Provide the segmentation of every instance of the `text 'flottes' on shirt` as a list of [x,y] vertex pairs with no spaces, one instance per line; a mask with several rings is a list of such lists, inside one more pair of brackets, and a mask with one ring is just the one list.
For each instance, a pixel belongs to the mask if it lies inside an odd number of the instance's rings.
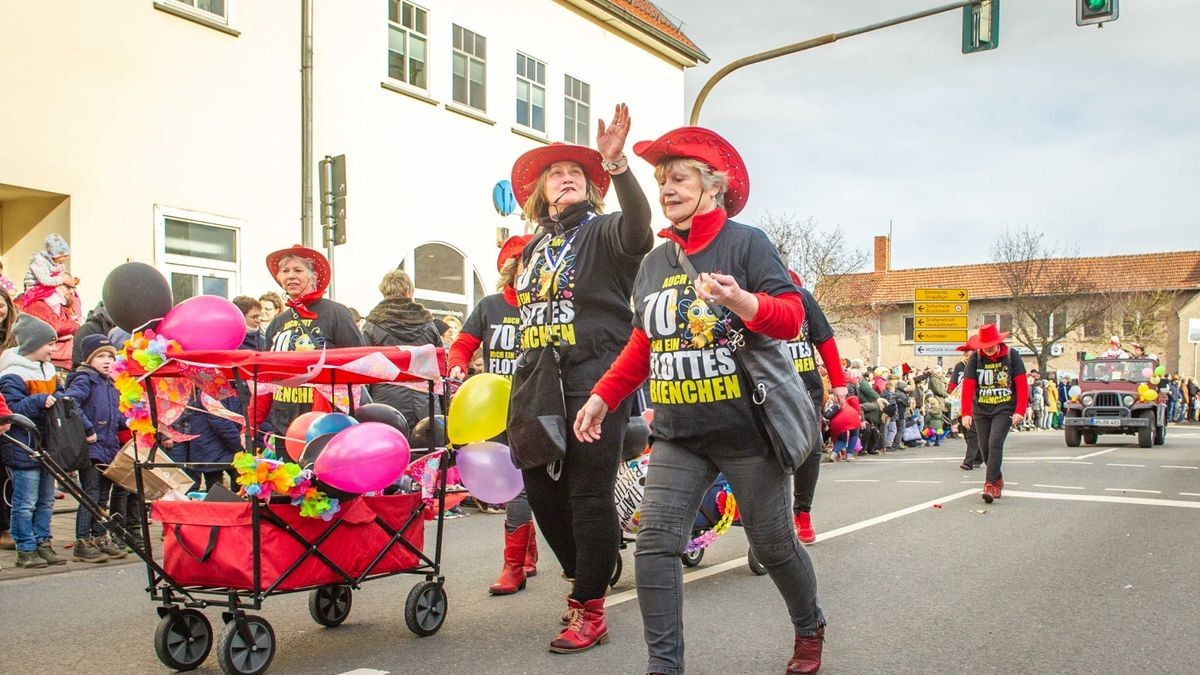
[[524,349],[535,349],[551,344],[551,337],[557,337],[561,344],[576,345],[575,325],[574,327],[575,312],[574,303],[570,300],[557,300],[552,302],[542,301],[534,301],[527,304],[522,303],[520,308],[522,329],[520,346]]
[[650,399],[652,404],[675,405],[718,402],[742,398],[742,388],[734,359],[726,338],[729,324],[726,310],[710,305],[696,295],[686,274],[668,277],[665,289],[650,294],[643,299],[643,325],[647,327],[650,339]]
[[280,387],[273,392],[272,400],[283,403],[308,404],[313,404],[313,389],[309,387]]
[[816,362],[814,357],[812,344],[804,335],[786,343],[790,355],[793,360],[797,372],[802,374],[816,370]]

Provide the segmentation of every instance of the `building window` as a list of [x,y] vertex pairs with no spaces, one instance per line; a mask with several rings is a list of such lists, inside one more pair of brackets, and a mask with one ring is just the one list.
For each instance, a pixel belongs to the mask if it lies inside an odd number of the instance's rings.
[[590,126],[590,85],[566,74],[564,90],[564,141],[585,146],[590,146],[589,132]]
[[1013,319],[1012,315],[1007,313],[986,313],[982,315],[982,323],[986,324],[991,323],[996,325],[999,331],[1004,332],[1012,332]]
[[517,73],[516,88],[516,120],[517,124],[545,133],[545,97],[546,67],[544,63],[518,52],[516,56],[516,69]]
[[1098,338],[1105,335],[1105,317],[1103,313],[1097,313],[1085,321],[1083,327],[1083,338]]
[[214,18],[224,22],[228,21],[226,0],[166,0],[166,4],[170,4],[183,7],[209,18]]
[[[411,265],[407,260],[401,262],[398,269],[410,272],[414,286],[414,300],[424,305],[437,317],[453,315],[462,320],[469,314],[469,310],[486,295],[481,277],[460,251],[444,243],[430,242],[418,246],[413,252]],[[471,285],[466,282],[467,278],[473,279]]]
[[903,342],[913,342],[914,340],[915,327],[914,322],[914,316],[904,316],[904,329]]
[[166,274],[176,303],[196,295],[217,295],[228,299],[240,292],[239,280],[242,221],[178,209],[156,207],[155,211],[159,248],[159,266]]
[[389,24],[388,77],[422,89],[426,89],[427,10],[412,3],[401,0],[388,0]]
[[454,101],[486,113],[486,38],[454,24],[453,28],[452,83],[452,92]]

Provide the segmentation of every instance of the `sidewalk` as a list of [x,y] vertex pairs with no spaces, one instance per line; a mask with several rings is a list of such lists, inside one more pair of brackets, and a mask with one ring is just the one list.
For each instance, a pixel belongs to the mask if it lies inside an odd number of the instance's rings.
[[0,550],[0,583],[10,580],[63,573],[87,568],[100,569],[112,566],[143,563],[141,559],[131,553],[123,559],[106,561],[101,563],[90,563],[78,562],[70,559],[73,553],[72,547],[75,541],[75,517],[76,501],[68,494],[64,499],[55,501],[55,512],[51,524],[52,538],[55,550],[59,555],[68,559],[68,564],[35,569],[16,568],[16,551]]

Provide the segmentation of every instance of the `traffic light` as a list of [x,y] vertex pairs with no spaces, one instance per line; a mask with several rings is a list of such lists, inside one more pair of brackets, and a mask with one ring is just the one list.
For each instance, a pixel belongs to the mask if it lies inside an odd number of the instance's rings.
[[1076,0],[1077,7],[1076,18],[1077,25],[1081,26],[1104,23],[1117,20],[1119,15],[1119,0]]

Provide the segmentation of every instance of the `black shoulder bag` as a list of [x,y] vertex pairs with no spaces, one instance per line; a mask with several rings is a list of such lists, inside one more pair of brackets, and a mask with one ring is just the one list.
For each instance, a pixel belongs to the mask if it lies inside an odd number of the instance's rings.
[[[818,415],[783,341],[747,330],[743,326],[740,336],[731,336],[729,348],[752,393],[752,409],[759,426],[782,470],[788,474],[794,473],[813,452],[820,452],[823,443]],[[675,244],[678,262],[695,285],[698,274],[682,248]]]
[[[561,356],[558,337],[550,335],[546,347],[524,350],[517,360],[513,376],[508,418],[507,435],[514,465],[521,469],[529,469],[550,464],[565,457],[568,428],[561,373]],[[542,325],[553,326],[553,297],[547,297],[546,320]],[[533,252],[534,257],[547,249],[553,236],[549,233]],[[556,273],[565,258],[563,254],[550,273]]]
[[77,402],[71,398],[55,396],[55,404],[43,411],[40,431],[44,449],[64,471],[80,470],[90,466],[89,449],[81,414]]

